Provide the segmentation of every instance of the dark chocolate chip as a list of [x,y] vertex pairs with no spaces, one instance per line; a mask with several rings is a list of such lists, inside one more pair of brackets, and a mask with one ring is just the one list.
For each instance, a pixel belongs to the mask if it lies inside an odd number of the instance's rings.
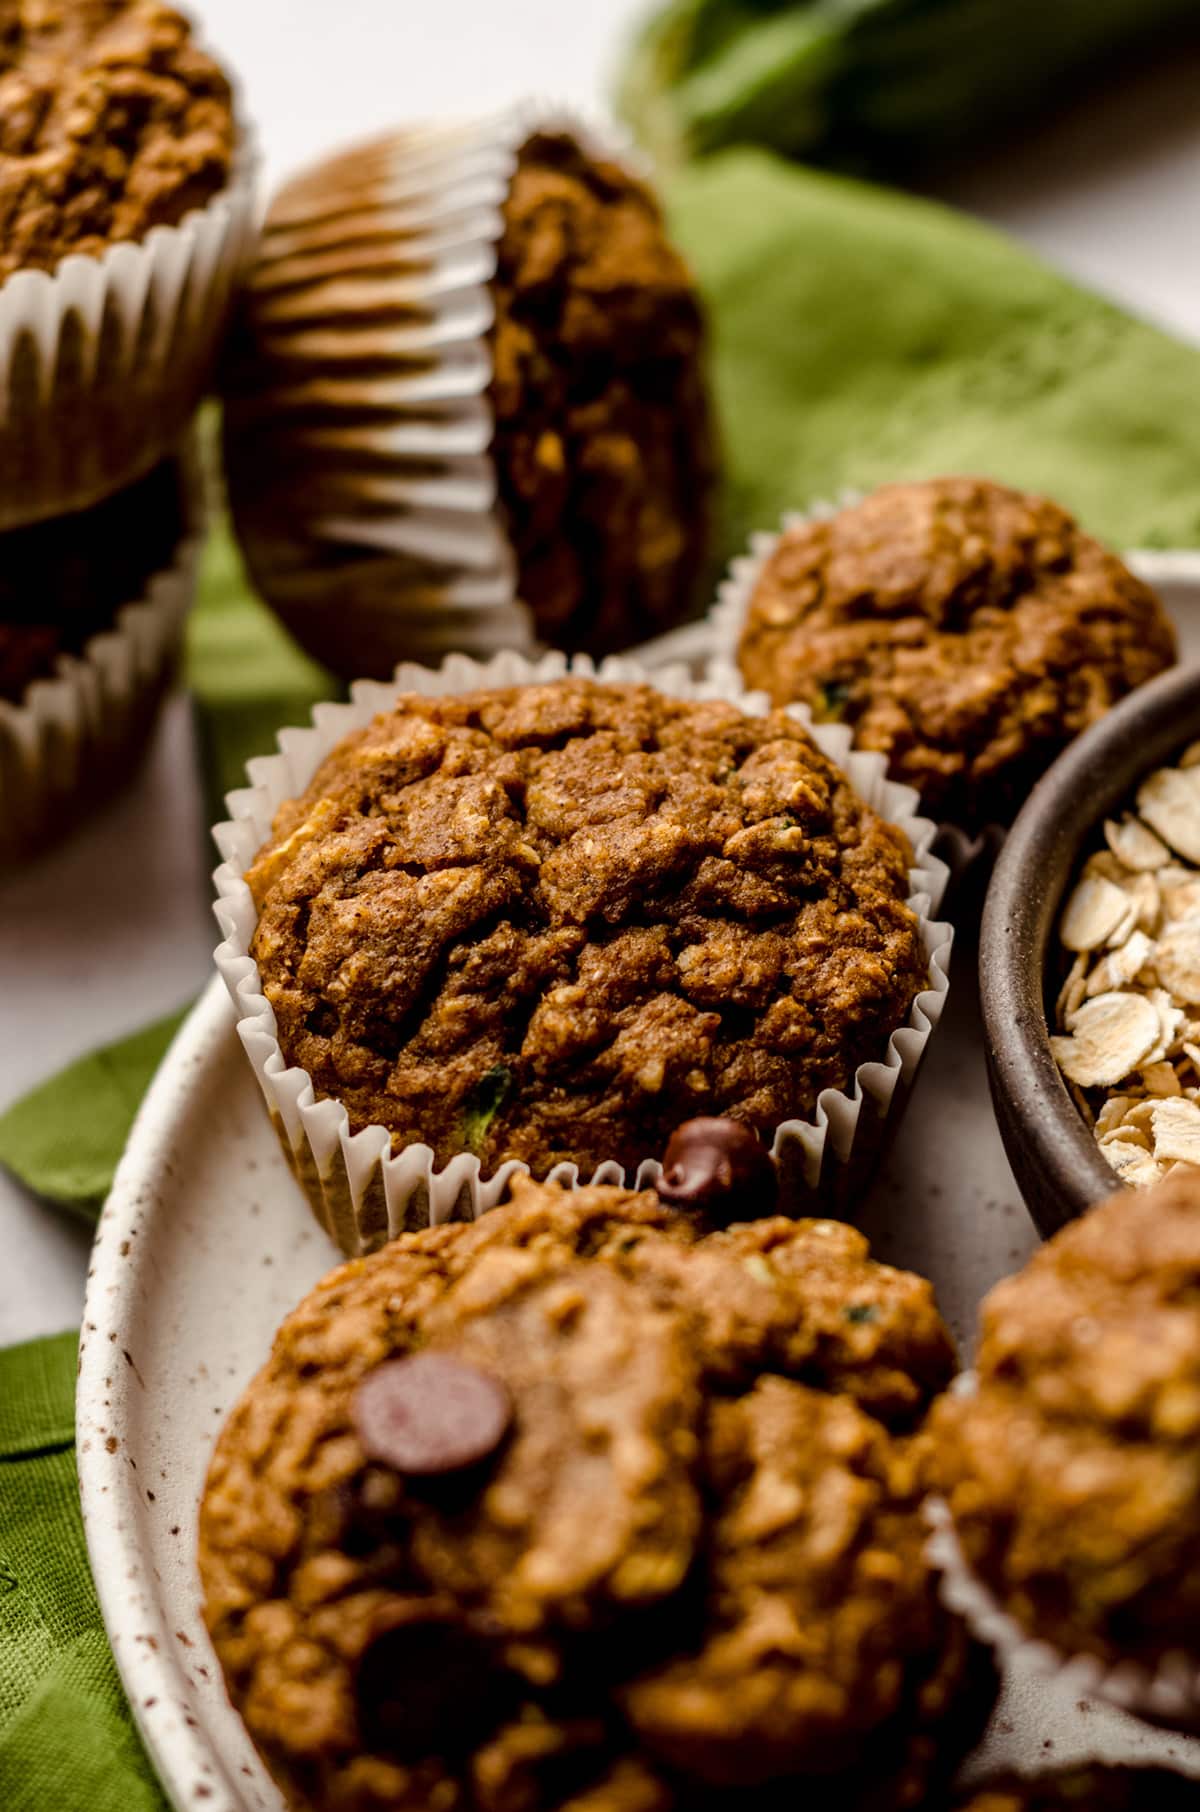
[[656,1190],[661,1200],[670,1207],[700,1213],[705,1219],[719,1225],[761,1217],[775,1212],[778,1192],[775,1168],[768,1152],[751,1129],[729,1118],[703,1117],[687,1121],[675,1130],[664,1154],[662,1175]]
[[383,1364],[364,1378],[353,1396],[352,1413],[356,1430],[368,1457],[413,1478],[437,1478],[478,1466],[498,1451],[512,1422],[512,1402],[503,1384],[486,1373],[447,1354],[424,1352]]
[[362,1736],[367,1746],[411,1760],[435,1752],[450,1742],[462,1743],[497,1719],[496,1698],[505,1696],[506,1681],[497,1667],[494,1651],[462,1626],[425,1616],[383,1632],[366,1648],[357,1668],[357,1698]]

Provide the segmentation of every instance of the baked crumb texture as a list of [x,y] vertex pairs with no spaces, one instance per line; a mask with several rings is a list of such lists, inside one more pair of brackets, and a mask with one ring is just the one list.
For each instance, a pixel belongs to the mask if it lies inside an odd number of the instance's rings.
[[408,696],[334,749],[303,796],[285,806],[247,877],[261,914],[252,947],[286,1061],[309,1071],[319,1095],[344,1101],[354,1130],[381,1123],[397,1148],[424,1141],[440,1166],[464,1150],[478,1155],[486,1172],[513,1156],[540,1174],[569,1159],[588,1175],[607,1158],[629,1167],[661,1153],[674,1126],[697,1114],[731,1115],[769,1138],[781,1120],[812,1117],[821,1090],[846,1088],[860,1062],[880,1058],[928,977],[920,926],[907,902],[910,849],[904,833],[878,817],[789,715],[749,718],[727,703],[674,701],[648,687],[572,679],[437,698]]
[[[283,1325],[270,1359],[223,1431],[204,1495],[200,1553],[208,1619],[234,1702],[293,1804],[358,1812],[404,1807],[628,1812],[776,1804],[770,1782],[804,1788],[806,1805],[917,1809],[978,1736],[995,1690],[990,1667],[972,1653],[925,1568],[912,1430],[953,1369],[953,1352],[926,1281],[872,1262],[862,1236],[838,1222],[767,1219],[703,1237],[650,1195],[596,1187],[570,1192],[521,1180],[512,1203],[474,1222],[424,1230],[334,1272]],[[356,1385],[380,1364],[417,1349],[451,1355],[501,1382],[514,1405],[513,1433],[486,1478],[428,1488],[366,1458],[351,1413]]]
[[1112,1664],[1126,1657],[1151,1667],[1174,1650],[1195,1656],[1200,1625],[1200,1175],[1184,1169],[1149,1189],[1122,1192],[1055,1237],[1018,1276],[999,1285],[985,1302],[977,1363],[978,1395],[941,1401],[931,1419],[934,1470],[969,1563],[1021,1625],[1066,1653],[1093,1653]]
[[590,156],[566,133],[537,133],[522,148],[505,208],[493,294],[493,454],[507,529],[516,556],[519,595],[532,611],[540,638],[550,646],[604,653],[630,646],[673,625],[697,605],[708,553],[715,447],[704,370],[704,324],[689,271],[665,235],[660,209],[650,190],[613,161]]
[[837,719],[854,727],[856,746],[885,753],[893,778],[916,786],[928,814],[970,830],[1011,822],[1033,783],[1066,744],[1131,690],[1171,664],[1176,656],[1175,634],[1156,595],[1055,503],[983,480],[952,478],[886,486],[827,520],[806,522],[785,532],[753,590],[737,657],[747,686],[764,689],[776,704],[804,700],[820,720]]
[[69,253],[99,254],[116,242],[142,240],[155,226],[176,224],[191,210],[205,205],[229,180],[235,142],[230,84],[218,65],[195,45],[185,17],[155,0],[4,0],[0,7],[0,282],[21,269],[51,270]]

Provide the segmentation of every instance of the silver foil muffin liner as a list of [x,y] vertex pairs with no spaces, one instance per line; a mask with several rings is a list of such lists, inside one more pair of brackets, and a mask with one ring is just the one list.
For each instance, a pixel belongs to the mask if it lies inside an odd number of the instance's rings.
[[[922,1510],[930,1532],[924,1548],[927,1562],[940,1577],[940,1595],[946,1607],[963,1620],[974,1637],[991,1648],[1002,1667],[1018,1666],[1026,1679],[1053,1679],[1079,1699],[1097,1699],[1150,1723],[1193,1733],[1200,1729],[1200,1660],[1183,1654],[1168,1655],[1154,1669],[1127,1657],[1113,1664],[1094,1654],[1067,1654],[1018,1623],[974,1572],[963,1551],[949,1505],[936,1493],[927,1499]],[[971,1396],[976,1388],[975,1374],[965,1371],[950,1388],[958,1395]]]
[[257,153],[251,130],[242,124],[229,184],[177,225],[154,227],[143,241],[112,244],[101,255],[68,254],[53,271],[19,270],[0,285],[0,533],[49,517],[83,510],[130,484],[173,452],[209,385],[235,296],[255,247]]
[[[515,559],[498,507],[490,398],[492,295],[505,204],[522,144],[537,131],[567,131],[588,150],[640,173],[640,163],[616,127],[554,104],[529,102],[468,122],[418,124],[350,148],[290,181],[271,205],[250,287],[256,347],[250,392],[242,398],[234,371],[225,414],[236,528],[255,580],[302,645],[342,673],[363,672],[398,656],[432,664],[459,650],[484,659],[509,647],[533,655],[540,647],[531,611],[518,597]],[[327,601],[332,563],[343,595],[334,614]],[[309,557],[301,561],[296,548],[298,499]],[[243,474],[236,450],[244,432],[251,452]],[[268,398],[258,393],[264,370],[273,374]]]
[[[463,1152],[438,1171],[430,1147],[418,1143],[393,1152],[389,1132],[379,1124],[352,1133],[346,1108],[337,1099],[318,1099],[307,1071],[287,1066],[251,948],[258,916],[245,876],[284,802],[304,790],[320,762],[347,733],[364,725],[405,692],[437,697],[486,687],[548,682],[574,673],[611,683],[645,683],[682,699],[724,698],[753,716],[767,714],[766,697],[710,680],[695,681],[682,666],[649,673],[628,658],[612,657],[597,667],[587,658],[550,654],[534,662],[510,651],[484,664],[456,654],[437,670],[402,664],[390,683],[359,681],[346,704],[318,704],[311,728],[282,730],[278,753],[249,763],[250,786],[227,796],[231,818],[213,830],[224,861],[215,873],[216,913],[224,937],[215,958],[237,1012],[237,1028],[287,1157],[322,1226],[350,1256],[372,1249],[404,1231],[456,1218],[472,1218],[503,1200],[511,1174],[528,1167],[511,1160],[486,1177],[476,1156]],[[791,1212],[851,1209],[902,1109],[946,1000],[953,927],[935,919],[947,879],[946,865],[930,853],[936,827],[915,814],[915,793],[888,780],[881,756],[850,751],[850,734],[842,725],[812,726],[804,710],[792,708],[824,753],[840,765],[864,800],[907,833],[914,851],[908,902],[918,916],[930,979],[876,1061],[861,1064],[849,1089],[822,1092],[813,1121],[789,1120],[778,1126],[772,1148],[779,1172],[781,1202]],[[623,1167],[610,1159],[584,1179],[573,1164],[558,1165],[549,1175],[567,1185],[625,1182]],[[661,1173],[656,1155],[648,1154],[637,1167],[637,1186],[651,1187]]]
[[59,656],[53,675],[32,682],[18,703],[0,699],[0,869],[29,857],[67,832],[80,816],[114,790],[135,764],[156,721],[159,706],[176,672],[187,613],[194,597],[204,530],[203,486],[197,458],[190,448],[184,457],[183,533],[170,564],[149,578],[144,590],[117,610],[111,627],[89,638],[80,653]]
[[[710,667],[714,677],[726,683],[745,684],[738,663],[738,650],[751,598],[762,572],[786,532],[807,523],[826,520],[863,500],[863,492],[847,489],[833,501],[819,500],[802,511],[786,513],[777,531],[754,533],[745,552],[734,557],[719,585],[717,600],[706,619],[711,633]],[[969,872],[989,870],[1007,835],[1007,826],[991,825],[972,833],[953,823],[940,822],[937,829],[936,854],[947,864],[955,894]]]

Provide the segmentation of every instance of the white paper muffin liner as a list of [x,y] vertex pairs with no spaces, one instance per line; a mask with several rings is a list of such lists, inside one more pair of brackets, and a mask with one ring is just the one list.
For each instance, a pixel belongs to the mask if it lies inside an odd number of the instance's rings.
[[[321,1223],[349,1255],[373,1248],[403,1231],[456,1218],[472,1218],[501,1201],[512,1173],[528,1166],[511,1160],[485,1178],[478,1158],[464,1151],[438,1172],[431,1148],[418,1143],[392,1153],[389,1131],[377,1124],[352,1134],[346,1107],[334,1099],[317,1099],[309,1073],[286,1064],[251,948],[258,915],[244,875],[268,836],[280,806],[305,788],[320,762],[347,733],[367,723],[404,691],[435,697],[488,687],[547,682],[575,673],[611,683],[650,683],[669,695],[687,699],[725,698],[752,716],[768,712],[766,696],[692,678],[683,667],[647,674],[637,663],[614,656],[597,667],[586,657],[549,654],[534,663],[510,651],[485,664],[454,655],[438,670],[402,664],[390,683],[359,681],[348,704],[318,704],[311,728],[282,730],[278,753],[249,763],[250,786],[227,796],[231,818],[213,831],[224,861],[216,872],[216,914],[224,935],[215,960],[237,1010],[239,1033],[288,1158]],[[849,1091],[824,1090],[813,1121],[788,1120],[778,1127],[772,1149],[779,1170],[781,1203],[790,1210],[851,1207],[899,1114],[946,1000],[953,928],[934,919],[948,877],[945,865],[930,853],[935,827],[915,814],[915,793],[886,779],[882,756],[851,752],[849,731],[836,725],[814,727],[796,710],[820,748],[843,768],[863,800],[906,831],[914,849],[909,902],[919,919],[930,979],[878,1060],[860,1065]],[[567,1185],[625,1181],[622,1165],[610,1159],[583,1180],[573,1164],[558,1165],[549,1175]],[[637,1186],[651,1187],[661,1173],[657,1156],[648,1153],[637,1168]]]
[[[710,663],[712,675],[723,683],[745,684],[738,665],[738,650],[751,598],[763,570],[787,532],[810,522],[826,520],[863,500],[864,492],[846,489],[834,501],[818,500],[802,511],[786,513],[776,532],[759,532],[752,535],[747,551],[733,559],[719,586],[717,600],[706,619],[712,633]],[[943,820],[937,827],[936,853],[947,864],[955,894],[970,871],[990,869],[1007,835],[1007,827],[993,824],[975,833]]]
[[180,440],[209,384],[235,296],[253,251],[256,233],[257,149],[250,129],[241,123],[230,183],[218,194],[175,226],[155,226],[143,241],[112,244],[101,255],[68,254],[53,271],[18,270],[0,288],[0,532],[89,507],[130,484],[170,454]]
[[[959,1542],[950,1506],[936,1494],[927,1499],[922,1511],[930,1531],[924,1548],[927,1562],[940,1577],[940,1596],[948,1609],[963,1619],[974,1638],[990,1646],[1005,1669],[1016,1664],[1029,1679],[1053,1679],[1077,1697],[1098,1699],[1151,1723],[1192,1731],[1200,1727],[1200,1662],[1181,1653],[1167,1656],[1153,1669],[1130,1658],[1111,1664],[1095,1654],[1068,1654],[1032,1634],[1012,1617],[972,1569]],[[971,1396],[977,1387],[974,1372],[961,1373],[952,1387],[957,1395]]]
[[189,449],[183,459],[183,532],[170,565],[151,576],[143,592],[118,609],[111,627],[89,638],[80,653],[60,655],[53,676],[33,681],[16,704],[0,698],[0,869],[48,845],[120,783],[142,749],[175,672],[187,613],[193,599],[203,539],[204,511],[201,479],[195,454]]
[[[270,207],[250,285],[255,350],[245,395],[233,370],[226,407],[226,441],[235,523],[251,573],[303,646],[341,673],[366,672],[401,658],[434,664],[455,651],[484,659],[509,647],[530,655],[542,651],[531,612],[518,596],[515,558],[499,511],[490,398],[492,295],[505,204],[522,144],[537,131],[568,132],[588,151],[642,174],[640,161],[616,126],[547,102],[529,102],[474,121],[416,125],[351,148],[291,180]],[[341,583],[338,609],[329,610],[330,566]],[[297,551],[300,508],[306,557]]]

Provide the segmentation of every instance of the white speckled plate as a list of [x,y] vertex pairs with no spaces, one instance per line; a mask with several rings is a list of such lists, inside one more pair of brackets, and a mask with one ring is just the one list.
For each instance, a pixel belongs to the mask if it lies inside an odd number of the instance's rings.
[[[79,1471],[88,1544],[108,1633],[144,1738],[174,1806],[193,1812],[280,1812],[282,1801],[225,1698],[218,1667],[201,1623],[194,1551],[198,1500],[215,1434],[226,1412],[267,1355],[275,1326],[339,1256],[315,1224],[282,1159],[236,1035],[225,990],[215,979],[180,1032],[143,1106],[99,1227],[86,1304],[78,1398]],[[988,1099],[969,940],[956,949],[950,1000],[908,1115],[861,1218],[879,1256],[927,1272],[957,1336],[967,1342],[981,1293],[1024,1260],[1036,1242],[995,1130]],[[1168,1761],[1200,1774],[1200,1744],[1155,1733],[1105,1709],[1017,1677],[1011,1681],[977,1762],[1038,1769],[1084,1755]],[[1152,555],[1137,563],[1161,587],[1180,624],[1185,658],[1200,656],[1200,556]]]

